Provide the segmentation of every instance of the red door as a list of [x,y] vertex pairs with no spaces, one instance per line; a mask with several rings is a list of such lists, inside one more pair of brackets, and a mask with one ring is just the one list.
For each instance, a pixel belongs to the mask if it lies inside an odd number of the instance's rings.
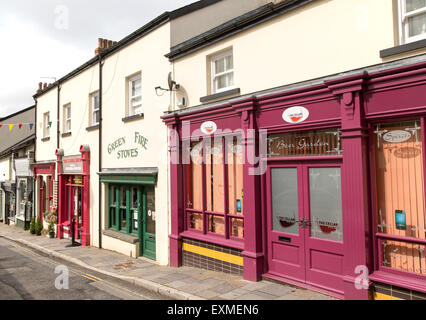
[[340,294],[343,294],[343,283],[342,279],[343,267],[343,224],[341,189],[341,168],[339,163],[296,163],[281,165],[270,165],[267,174],[268,212],[268,253],[269,273],[285,278],[301,282]]

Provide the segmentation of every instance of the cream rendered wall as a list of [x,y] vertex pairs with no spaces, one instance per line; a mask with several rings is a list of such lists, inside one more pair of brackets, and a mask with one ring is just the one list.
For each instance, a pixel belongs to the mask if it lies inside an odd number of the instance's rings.
[[[37,103],[36,112],[37,116],[36,131],[36,162],[45,161],[51,161],[57,159],[55,154],[57,147],[57,88],[54,88],[42,95],[37,98]],[[42,141],[43,137],[43,124],[41,127],[40,124],[44,122],[43,116],[45,112],[50,112],[50,121],[52,122],[52,126],[50,129],[50,140],[45,142]]]
[[[381,63],[380,51],[395,46],[395,33],[397,29],[394,24],[394,13],[393,0],[319,0],[242,32],[232,37],[183,57],[174,62],[175,79],[179,82],[187,96],[189,106],[200,105],[200,97],[210,95],[207,62],[209,56],[227,48],[233,47],[235,86],[241,89],[242,95],[262,90],[316,78],[354,69]],[[406,56],[418,54],[420,52],[414,52],[393,58],[397,59]]]
[[99,240],[98,232],[99,228],[99,177],[96,172],[99,172],[99,130],[89,132],[85,129],[89,126],[89,118],[90,110],[89,95],[93,92],[99,90],[99,66],[96,64],[83,72],[62,84],[60,95],[60,130],[62,135],[64,127],[63,106],[67,104],[71,103],[71,136],[62,138],[60,136],[60,148],[64,150],[64,156],[74,156],[81,157],[80,148],[81,145],[90,145],[90,242],[91,246],[99,246]]
[[[169,201],[168,186],[168,149],[167,128],[160,118],[167,109],[170,103],[170,95],[166,92],[161,96],[156,96],[155,87],[160,86],[167,88],[167,77],[171,69],[169,61],[163,55],[169,51],[170,37],[170,24],[167,23],[137,41],[129,46],[122,49],[105,60],[103,71],[103,127],[102,158],[103,168],[133,168],[156,167],[159,171],[155,193],[157,218],[156,223],[156,230],[157,262],[162,265],[167,265],[169,261],[169,214],[168,205]],[[122,118],[126,117],[126,77],[141,71],[142,87],[142,111],[145,118],[123,123]],[[122,137],[126,137],[126,144],[117,150],[124,150],[138,148],[138,157],[119,160],[116,152],[108,154],[108,145]],[[134,135],[136,131],[148,139],[147,150],[137,146]],[[106,211],[103,207],[103,225],[107,228]],[[108,244],[113,244],[110,240],[106,240]]]
[[6,157],[0,159],[0,182],[8,181],[13,180],[12,164],[10,155]]

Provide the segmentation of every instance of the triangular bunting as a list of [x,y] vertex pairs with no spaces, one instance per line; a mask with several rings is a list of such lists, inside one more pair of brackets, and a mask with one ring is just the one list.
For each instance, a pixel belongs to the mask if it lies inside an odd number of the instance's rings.
[[50,129],[52,125],[52,122],[50,122],[48,123],[49,127]]
[[0,128],[2,128],[2,126],[4,125],[0,124]]
[[22,129],[22,124],[20,124],[18,125],[19,129]]
[[32,123],[29,124],[30,132],[33,128],[34,124]]
[[11,132],[14,126],[14,124],[9,124],[9,131]]

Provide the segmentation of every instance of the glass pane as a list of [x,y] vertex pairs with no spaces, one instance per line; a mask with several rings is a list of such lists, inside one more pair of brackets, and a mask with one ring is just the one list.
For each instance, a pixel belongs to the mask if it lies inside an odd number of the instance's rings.
[[409,12],[426,7],[426,0],[406,0],[406,11]]
[[223,145],[221,137],[220,139],[213,139],[210,141],[210,145],[206,144],[205,148],[206,154],[206,166],[205,164],[206,172],[206,193],[207,211],[215,212],[220,213],[224,213],[224,176],[223,153]]
[[242,219],[231,218],[231,234],[232,236],[237,238],[244,239],[244,220]]
[[216,89],[218,90],[233,86],[234,84],[234,78],[233,73],[228,73],[230,74],[227,74],[217,77],[215,81],[216,83]]
[[138,230],[138,221],[139,211],[136,209],[132,209],[131,212],[132,222],[133,220],[132,226],[133,232],[139,231]]
[[233,68],[233,55],[229,55],[231,56],[227,56],[226,59],[226,70],[229,71],[227,70],[232,70]]
[[340,133],[338,129],[331,129],[327,130],[318,130],[299,133],[301,132],[291,133],[268,135],[268,158],[280,157],[323,156],[338,155],[342,155],[342,149],[340,141]]
[[121,229],[122,231],[126,231],[127,226],[127,222],[126,209],[120,209],[121,225]]
[[132,81],[131,88],[131,94],[132,96],[136,96],[141,94],[141,79],[137,79],[137,80]]
[[409,30],[409,36],[411,37],[419,35],[426,33],[426,13],[424,13],[408,18]]
[[225,71],[225,60],[226,59],[222,58],[215,61],[215,74],[217,74],[221,73]]
[[423,239],[426,239],[423,162],[422,149],[422,137],[419,121],[411,121],[377,126],[375,130],[376,139],[375,143],[376,179],[376,188],[377,201],[376,216],[379,233]]
[[224,217],[218,216],[209,216],[208,221],[209,219],[209,226],[208,224],[209,232],[210,232],[222,235],[225,235],[225,230]]
[[426,275],[426,267],[425,250],[425,246],[401,242],[386,240],[382,240],[382,265],[386,267],[409,272]]
[[198,210],[203,210],[202,181],[202,142],[192,143],[191,150],[191,163],[186,166],[186,208]]
[[93,114],[93,124],[95,124],[99,123],[99,111],[95,111]]
[[309,175],[310,197],[310,210],[311,232],[311,236],[317,238],[338,241],[343,241],[342,214],[341,178],[341,168],[309,168]]
[[200,231],[204,230],[203,229],[203,218],[202,214],[196,213],[189,213],[189,228],[192,229]]
[[120,206],[122,207],[126,207],[127,205],[126,188],[127,187],[121,187],[120,200]]
[[110,213],[110,217],[111,225],[112,227],[116,227],[116,208],[112,207],[111,206],[109,213]]
[[272,190],[272,225],[273,231],[295,234],[299,234],[299,226],[298,222],[299,218],[298,195],[298,189],[297,168],[271,168]]
[[239,215],[243,215],[244,212],[243,207],[243,146],[238,143],[238,139],[235,137],[232,141],[227,143],[227,156],[228,178],[228,191],[229,207],[228,209],[230,214]]
[[131,190],[131,197],[132,201],[131,204],[131,208],[137,209],[138,207],[138,188],[134,187],[132,187]]
[[155,199],[155,192],[153,189],[146,192],[147,210],[147,211],[146,232],[150,234],[155,234],[156,230],[156,218]]
[[93,108],[94,110],[98,110],[100,105],[100,101],[99,94],[95,94],[97,95],[94,95],[93,100]]

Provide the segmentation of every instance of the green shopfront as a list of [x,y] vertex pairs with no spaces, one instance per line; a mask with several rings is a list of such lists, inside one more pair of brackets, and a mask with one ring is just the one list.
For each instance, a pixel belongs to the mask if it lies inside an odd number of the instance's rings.
[[158,171],[158,168],[143,168],[135,169],[104,169],[100,174],[100,179],[104,187],[105,203],[103,238],[107,248],[124,253],[131,251],[130,256],[142,256],[156,261],[156,222],[155,189]]

